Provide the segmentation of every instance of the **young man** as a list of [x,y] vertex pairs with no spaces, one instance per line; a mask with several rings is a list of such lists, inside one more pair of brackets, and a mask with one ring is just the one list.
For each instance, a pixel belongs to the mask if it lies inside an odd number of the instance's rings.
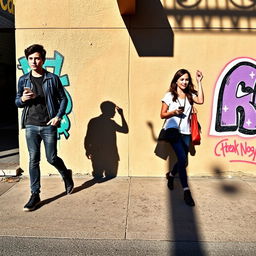
[[40,159],[40,145],[42,140],[44,143],[47,161],[55,167],[59,172],[64,180],[66,193],[71,194],[74,187],[71,170],[67,169],[62,159],[57,156],[57,129],[64,114],[67,104],[67,98],[60,80],[58,76],[43,69],[46,53],[46,52],[42,45],[34,44],[25,49],[25,55],[31,70],[28,74],[21,76],[18,82],[18,90],[15,102],[18,108],[23,108],[23,110],[21,119],[22,127],[26,129],[26,138],[29,154],[29,172],[30,178],[31,196],[28,202],[23,209],[25,211],[34,211],[40,202],[40,169],[39,165]]

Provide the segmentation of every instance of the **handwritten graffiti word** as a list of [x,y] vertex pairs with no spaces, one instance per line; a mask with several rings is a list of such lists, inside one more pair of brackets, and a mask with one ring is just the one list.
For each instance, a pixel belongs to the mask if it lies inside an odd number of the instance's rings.
[[256,61],[251,58],[239,58],[230,62],[224,69],[220,75],[216,84],[214,96],[214,100],[212,112],[212,120],[210,134],[215,136],[232,135],[237,135],[243,137],[249,137],[256,136]]
[[232,141],[226,138],[217,143],[215,147],[214,152],[217,157],[224,157],[230,156],[234,157],[241,158],[241,159],[230,160],[230,162],[242,162],[247,163],[256,164],[256,147],[248,144],[247,142],[240,142],[240,143],[235,140]]
[[3,11],[6,11],[11,14],[14,14],[14,5],[13,0],[0,0],[0,6]]
[[[54,51],[54,57],[52,58],[46,58],[45,62],[43,66],[45,69],[49,68],[53,68],[53,73],[59,76],[60,79],[63,86],[63,87],[70,86],[69,82],[68,75],[61,75],[61,71],[63,64],[64,60],[64,56],[59,53],[58,51]],[[72,99],[70,95],[66,89],[64,88],[65,93],[68,99],[68,103],[65,111],[65,115],[63,117],[59,128],[58,129],[58,138],[59,140],[61,135],[64,135],[67,140],[69,137],[69,131],[71,126],[70,121],[67,115],[71,113],[73,104],[72,103]],[[22,70],[23,74],[26,74],[31,71],[26,58],[24,56],[18,59],[19,63],[18,68]]]

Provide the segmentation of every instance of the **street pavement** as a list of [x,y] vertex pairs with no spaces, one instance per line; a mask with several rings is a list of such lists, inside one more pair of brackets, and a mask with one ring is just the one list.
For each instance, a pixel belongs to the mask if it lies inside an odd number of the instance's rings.
[[42,177],[41,203],[37,210],[30,212],[23,212],[22,210],[30,195],[28,178],[23,176],[19,179],[3,179],[0,183],[0,255],[162,255],[256,255],[256,177],[235,177],[231,178],[199,177],[190,178],[190,186],[196,205],[192,208],[184,204],[182,191],[178,179],[175,180],[175,187],[174,191],[168,191],[165,178],[120,177],[107,181],[97,182],[90,176],[74,175],[75,187],[73,194],[65,196],[64,189],[64,184],[59,176]]

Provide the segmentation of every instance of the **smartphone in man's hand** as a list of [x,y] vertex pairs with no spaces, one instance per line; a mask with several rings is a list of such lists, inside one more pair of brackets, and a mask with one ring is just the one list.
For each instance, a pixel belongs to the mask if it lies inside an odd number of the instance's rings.
[[27,93],[33,93],[31,89],[32,88],[26,87],[24,87],[24,91]]

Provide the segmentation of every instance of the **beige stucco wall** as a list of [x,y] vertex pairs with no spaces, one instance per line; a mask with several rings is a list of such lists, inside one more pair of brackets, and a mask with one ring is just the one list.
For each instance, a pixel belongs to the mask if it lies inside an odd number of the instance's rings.
[[[168,162],[154,155],[156,145],[148,121],[153,125],[153,132],[156,136],[164,122],[159,118],[161,99],[168,88],[171,79],[178,68],[187,68],[195,78],[196,69],[200,69],[204,74],[203,84],[205,95],[205,104],[197,107],[202,130],[202,144],[196,147],[196,154],[189,159],[189,175],[214,175],[214,170],[223,171],[227,174],[248,174],[255,175],[255,163],[229,162],[240,157],[236,155],[216,156],[214,150],[217,143],[224,138],[235,139],[241,143],[247,142],[255,148],[255,140],[239,137],[214,137],[209,135],[212,114],[213,98],[216,80],[224,66],[233,59],[243,56],[254,58],[253,51],[256,41],[255,29],[256,21],[253,15],[245,17],[245,10],[239,16],[238,29],[233,29],[234,23],[229,16],[222,17],[222,11],[240,10],[231,5],[227,7],[220,4],[216,7],[216,1],[202,1],[197,9],[180,7],[175,1],[137,0],[136,14],[131,18],[121,16],[118,8],[117,1],[101,0],[88,1],[78,0],[47,1],[43,0],[21,0],[16,2],[16,51],[17,59],[24,56],[24,48],[33,43],[43,44],[47,50],[48,57],[53,57],[55,49],[65,57],[61,73],[69,76],[70,85],[66,89],[72,97],[73,107],[72,111],[68,116],[71,123],[68,140],[63,135],[58,143],[59,154],[75,173],[92,173],[91,161],[86,158],[83,143],[89,121],[100,114],[100,105],[103,101],[110,100],[122,108],[129,127],[129,134],[117,133],[117,146],[120,158],[118,172],[119,176],[164,176],[169,167],[174,161],[172,156]],[[23,129],[20,133],[20,158],[21,168],[28,174],[28,156]],[[43,154],[41,165],[42,174],[57,173],[47,162]],[[218,11],[214,17],[209,15],[211,8]],[[120,116],[116,113],[114,120],[120,124]],[[21,70],[17,70],[17,78],[22,74]]]

